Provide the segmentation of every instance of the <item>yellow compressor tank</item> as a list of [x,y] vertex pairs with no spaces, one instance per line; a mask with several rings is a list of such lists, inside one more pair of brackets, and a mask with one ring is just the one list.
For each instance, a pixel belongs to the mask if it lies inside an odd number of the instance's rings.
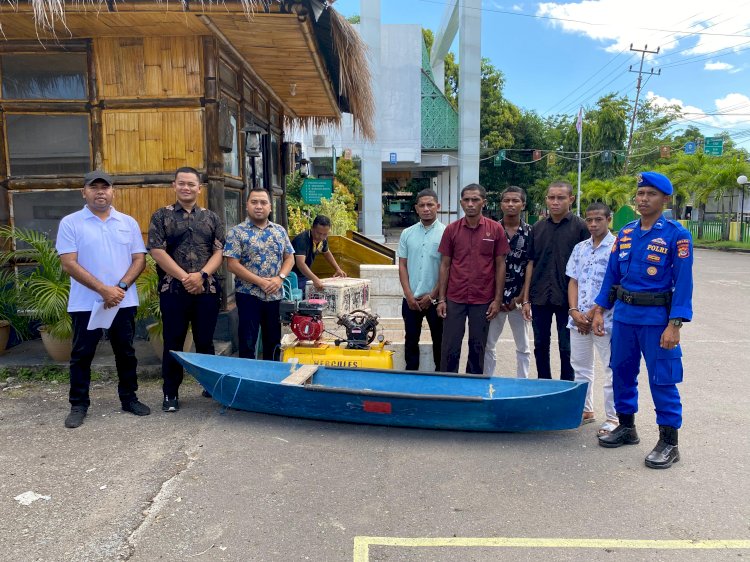
[[282,353],[282,362],[297,362],[301,364],[330,366],[335,367],[356,368],[393,369],[393,351],[385,350],[382,343],[367,349],[347,349],[343,346],[337,346],[332,343],[321,342],[309,343],[311,344],[297,343],[285,348]]

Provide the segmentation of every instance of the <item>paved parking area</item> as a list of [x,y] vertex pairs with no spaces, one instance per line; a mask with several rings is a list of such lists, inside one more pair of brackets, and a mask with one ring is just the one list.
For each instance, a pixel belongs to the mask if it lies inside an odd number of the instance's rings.
[[[224,412],[192,383],[182,390],[182,411],[166,415],[157,408],[161,399],[158,381],[145,381],[139,394],[155,411],[142,419],[119,412],[115,384],[104,382],[95,388],[89,417],[81,428],[67,431],[61,424],[68,407],[64,385],[33,384],[0,393],[0,551],[2,560],[111,560],[392,561],[599,560],[624,561],[649,559],[671,561],[737,560],[750,555],[750,481],[748,477],[750,404],[748,365],[750,361],[750,255],[697,250],[696,257],[695,322],[683,329],[686,376],[682,389],[686,416],[680,444],[683,460],[668,471],[645,469],[643,459],[658,438],[645,383],[638,423],[642,444],[608,451],[595,445],[596,423],[570,431],[527,434],[485,434],[420,430],[327,423],[234,411]],[[43,496],[27,506],[15,499],[28,491]],[[510,369],[515,359],[510,342],[504,359]]]

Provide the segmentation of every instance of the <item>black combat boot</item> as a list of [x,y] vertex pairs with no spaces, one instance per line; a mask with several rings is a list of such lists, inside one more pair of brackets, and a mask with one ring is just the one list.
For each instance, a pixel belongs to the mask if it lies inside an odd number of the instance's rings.
[[640,440],[636,431],[634,420],[634,414],[624,414],[618,413],[619,425],[613,431],[608,434],[599,436],[598,441],[600,446],[608,448],[616,448],[625,445],[631,445],[638,444]]
[[678,429],[670,426],[659,426],[660,437],[655,447],[644,460],[647,467],[657,469],[664,469],[669,467],[680,460],[680,456],[678,448]]

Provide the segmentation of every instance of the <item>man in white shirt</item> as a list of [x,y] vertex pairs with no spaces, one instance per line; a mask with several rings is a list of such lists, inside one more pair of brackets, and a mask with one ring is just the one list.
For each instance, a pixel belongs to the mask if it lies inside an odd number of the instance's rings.
[[67,309],[72,319],[73,343],[70,365],[70,394],[71,410],[64,423],[67,428],[79,427],[83,422],[90,404],[89,393],[91,366],[102,333],[101,329],[88,330],[92,311],[98,302],[105,308],[119,307],[108,332],[116,362],[119,380],[118,391],[123,410],[141,416],[150,414],[150,408],[137,400],[137,363],[133,343],[138,296],[134,283],[145,267],[145,248],[138,224],[133,218],[117,211],[111,206],[114,195],[113,179],[107,174],[99,171],[86,173],[82,194],[86,204],[82,209],[63,218],[59,226],[56,244],[63,270],[71,276],[70,296]]

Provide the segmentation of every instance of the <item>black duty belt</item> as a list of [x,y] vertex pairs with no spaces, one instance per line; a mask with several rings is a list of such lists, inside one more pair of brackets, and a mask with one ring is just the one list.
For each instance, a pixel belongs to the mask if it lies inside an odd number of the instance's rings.
[[627,304],[638,306],[670,306],[672,297],[672,292],[630,292],[618,286],[616,295],[617,299]]

